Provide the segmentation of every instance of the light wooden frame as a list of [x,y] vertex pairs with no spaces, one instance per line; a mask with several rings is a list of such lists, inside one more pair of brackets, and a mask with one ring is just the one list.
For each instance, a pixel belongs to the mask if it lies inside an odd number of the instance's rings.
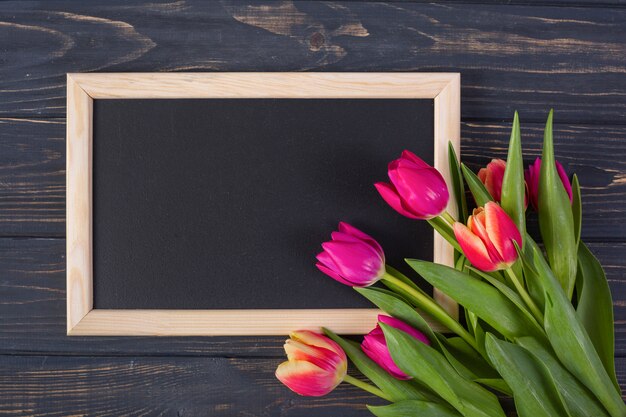
[[[450,140],[460,155],[460,74],[456,73],[96,73],[86,74],[67,74],[67,335],[160,335],[164,336],[255,335],[273,335],[286,334],[297,328],[316,328],[327,326],[339,333],[358,334],[368,332],[376,323],[377,309],[261,310],[123,310],[109,310],[93,309],[92,231],[92,120],[94,99],[109,99],[238,98],[409,98],[434,100],[434,116],[435,164],[450,184],[447,144]],[[453,249],[435,232],[434,251],[435,262],[451,265],[453,261]],[[434,298],[454,315],[458,316],[458,306],[435,289]],[[456,212],[451,204],[450,211]]]

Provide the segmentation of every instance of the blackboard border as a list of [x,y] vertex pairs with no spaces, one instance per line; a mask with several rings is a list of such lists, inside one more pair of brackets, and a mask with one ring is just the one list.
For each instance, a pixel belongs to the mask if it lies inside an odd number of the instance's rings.
[[[209,336],[248,335],[252,336],[288,334],[293,329],[328,327],[341,334],[362,334],[374,327],[379,309],[250,310],[109,310],[93,308],[92,229],[92,177],[93,99],[257,98],[397,98],[434,99],[434,164],[450,184],[448,165],[448,141],[452,143],[460,156],[460,73],[243,73],[81,73],[67,74],[67,165],[66,169],[67,295],[67,335],[120,336]],[[435,233],[433,258],[435,262],[453,265],[453,249]],[[435,289],[433,297],[454,316],[458,316],[458,306]],[[457,212],[451,200],[450,212]],[[442,330],[436,323],[431,323],[435,329]]]

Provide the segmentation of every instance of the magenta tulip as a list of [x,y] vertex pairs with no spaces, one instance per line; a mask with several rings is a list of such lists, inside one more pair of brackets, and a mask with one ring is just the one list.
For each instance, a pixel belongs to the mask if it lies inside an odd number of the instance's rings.
[[337,231],[331,234],[331,241],[322,244],[323,250],[317,257],[318,262],[316,265],[320,270],[334,279],[346,285],[357,287],[363,287],[371,285],[381,279],[385,273],[385,255],[380,245],[371,237],[347,223],[341,222]]
[[388,167],[388,175],[391,183],[378,182],[375,186],[382,197],[391,207],[404,216],[415,219],[431,219],[441,214],[446,208],[449,198],[448,188],[441,174],[437,170],[406,149],[399,159],[392,161]]
[[518,255],[513,240],[521,247],[522,241],[520,233],[515,224],[503,209],[496,202],[488,202],[485,206],[474,210],[473,215],[468,218],[467,226],[459,222],[454,223],[454,230],[455,236],[464,254],[475,267],[483,271],[487,272],[509,268],[517,259]]
[[294,392],[304,396],[322,396],[327,394],[343,381],[347,371],[347,359],[345,353],[338,344],[325,336],[311,331],[303,330],[292,332],[284,347],[288,360],[279,365],[275,374],[280,381]]
[[[410,379],[410,377],[397,367],[392,358],[386,343],[386,341],[382,330],[378,324],[373,330],[364,337],[361,347],[364,353],[391,375],[398,379]],[[430,345],[429,340],[420,332],[402,321],[392,317],[383,315],[378,315],[378,322],[386,324],[399,330],[403,331],[423,343]]]
[[[540,180],[541,158],[537,158],[533,164],[529,165],[527,170],[525,170],[525,176],[531,203],[534,209],[538,212],[539,178]],[[561,164],[555,160],[555,164],[558,174],[571,202],[572,200],[572,187],[566,172]]]

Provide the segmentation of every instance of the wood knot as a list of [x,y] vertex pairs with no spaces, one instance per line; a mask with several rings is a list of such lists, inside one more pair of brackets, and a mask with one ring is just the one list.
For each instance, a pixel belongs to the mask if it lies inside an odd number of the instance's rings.
[[319,32],[316,32],[311,35],[309,42],[310,42],[310,49],[314,51],[318,51],[323,46],[325,42],[325,38],[323,34]]

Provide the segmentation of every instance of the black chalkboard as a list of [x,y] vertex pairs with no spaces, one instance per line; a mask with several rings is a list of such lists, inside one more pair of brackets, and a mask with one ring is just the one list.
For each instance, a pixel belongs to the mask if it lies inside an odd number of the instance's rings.
[[372,307],[369,303],[353,291],[319,272],[315,267],[315,256],[341,219],[374,236],[385,248],[389,265],[402,266],[404,257],[432,258],[432,231],[426,223],[403,218],[386,205],[371,184],[386,179],[386,165],[407,148],[433,163],[433,100],[399,99],[136,99],[132,100],[94,100],[93,121],[93,239],[94,309],[186,309],[343,308]]

